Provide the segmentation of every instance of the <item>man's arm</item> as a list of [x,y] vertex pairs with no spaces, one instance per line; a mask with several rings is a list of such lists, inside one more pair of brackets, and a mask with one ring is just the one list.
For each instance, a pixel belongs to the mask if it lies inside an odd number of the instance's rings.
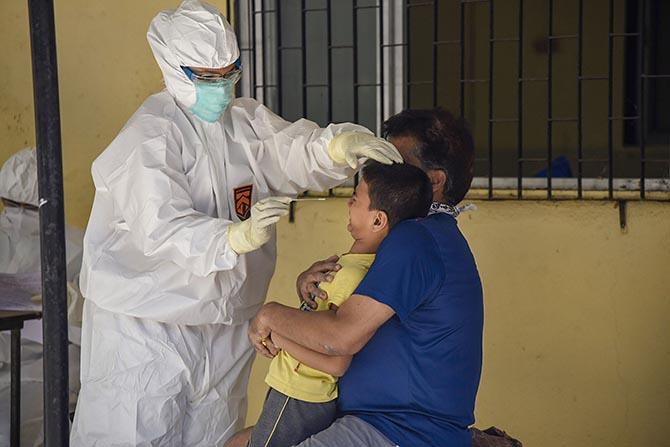
[[291,356],[300,362],[310,367],[324,372],[336,377],[340,377],[344,375],[350,364],[352,356],[332,356],[317,352],[296,343],[275,332],[271,334],[271,342],[278,348],[287,351]]
[[275,332],[294,342],[312,350],[329,355],[354,355],[363,348],[379,327],[394,315],[394,309],[367,296],[353,295],[335,312],[305,312],[275,303],[267,303],[252,321],[249,330],[250,339],[259,353],[267,357],[272,357],[277,352],[275,347],[267,338]]

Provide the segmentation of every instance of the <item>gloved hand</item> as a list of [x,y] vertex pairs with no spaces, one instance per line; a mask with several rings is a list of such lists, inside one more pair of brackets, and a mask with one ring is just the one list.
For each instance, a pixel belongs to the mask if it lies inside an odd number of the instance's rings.
[[250,217],[246,220],[238,223],[232,224],[228,228],[228,238],[231,248],[238,254],[243,254],[258,249],[270,239],[273,225],[283,216],[288,214],[289,210],[289,205],[292,199],[288,197],[271,197],[258,201],[251,209]]
[[335,136],[331,141],[328,147],[328,153],[330,157],[335,163],[342,164],[347,163],[352,169],[356,169],[362,158],[372,159],[384,164],[403,163],[402,157],[396,148],[389,142],[384,139],[362,132],[351,131],[341,133]]

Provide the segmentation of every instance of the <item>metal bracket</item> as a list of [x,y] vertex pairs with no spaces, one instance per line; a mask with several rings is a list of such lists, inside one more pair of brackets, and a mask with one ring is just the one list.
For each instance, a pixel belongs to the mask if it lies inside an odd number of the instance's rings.
[[623,200],[619,200],[617,203],[619,211],[619,218],[620,228],[622,232],[627,232],[627,201]]
[[295,201],[291,201],[289,207],[289,223],[294,223],[295,221]]

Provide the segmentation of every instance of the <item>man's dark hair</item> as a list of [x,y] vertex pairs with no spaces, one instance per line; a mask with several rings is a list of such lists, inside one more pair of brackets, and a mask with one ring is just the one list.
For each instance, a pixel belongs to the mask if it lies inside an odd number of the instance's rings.
[[464,122],[445,110],[440,108],[420,110],[407,109],[393,116],[384,123],[383,133],[386,138],[399,137],[412,137],[419,142],[414,155],[420,160],[422,167],[425,171],[436,170],[441,170],[446,173],[447,179],[444,189],[444,197],[447,204],[455,206],[462,201],[470,187],[473,176],[474,154],[474,146],[472,136]]
[[414,166],[407,164],[398,164],[386,165],[372,161],[365,163],[362,173],[362,177],[368,186],[371,210],[379,210],[384,212],[388,215],[389,228],[393,228],[398,222],[406,219],[424,217],[428,214],[432,201],[432,189],[430,181],[425,172]]

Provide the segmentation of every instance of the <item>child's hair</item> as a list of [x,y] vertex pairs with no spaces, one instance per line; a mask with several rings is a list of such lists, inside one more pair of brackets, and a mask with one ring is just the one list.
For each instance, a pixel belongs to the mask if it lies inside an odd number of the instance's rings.
[[432,201],[432,188],[430,180],[424,171],[417,167],[407,164],[395,164],[387,165],[372,161],[368,161],[362,171],[362,177],[368,186],[370,201],[370,209],[384,211],[388,215],[389,228],[393,228],[398,222],[406,219],[424,217],[428,214]]

